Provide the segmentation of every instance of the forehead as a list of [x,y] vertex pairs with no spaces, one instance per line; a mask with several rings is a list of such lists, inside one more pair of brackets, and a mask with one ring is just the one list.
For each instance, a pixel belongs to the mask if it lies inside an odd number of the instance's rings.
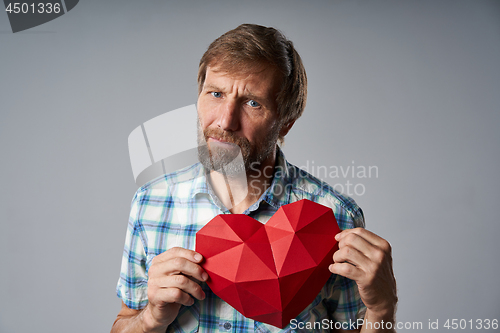
[[242,70],[232,71],[218,67],[207,67],[203,90],[218,90],[226,93],[237,91],[239,95],[242,93],[248,97],[260,99],[260,102],[267,104],[272,108],[276,108],[276,98],[280,90],[281,84],[281,77],[276,69],[269,65],[267,65]]

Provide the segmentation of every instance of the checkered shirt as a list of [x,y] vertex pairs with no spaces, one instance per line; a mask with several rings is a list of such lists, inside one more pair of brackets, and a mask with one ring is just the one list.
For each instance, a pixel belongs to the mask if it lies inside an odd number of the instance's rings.
[[[205,169],[198,163],[181,170],[160,177],[146,184],[137,190],[132,202],[122,261],[120,277],[117,286],[117,294],[130,309],[143,309],[148,304],[147,293],[148,270],[155,256],[173,247],[180,247],[195,250],[195,233],[215,216],[221,214],[230,214],[229,210],[222,205],[207,182]],[[352,199],[341,194],[325,183],[286,161],[282,152],[278,147],[274,178],[270,186],[254,204],[243,213],[265,224],[281,206],[303,199],[307,199],[331,207],[341,230],[364,226],[363,212]],[[282,329],[246,318],[212,292],[206,283],[200,283],[207,297],[202,301],[195,300],[193,306],[182,306],[177,317],[166,332],[259,332],[263,333],[286,332],[299,332],[297,325],[289,325]],[[312,303],[296,317],[296,323],[317,323],[325,320],[339,322],[354,322],[359,318],[363,318],[366,308],[360,298],[356,283],[344,277],[332,274],[330,278]]]

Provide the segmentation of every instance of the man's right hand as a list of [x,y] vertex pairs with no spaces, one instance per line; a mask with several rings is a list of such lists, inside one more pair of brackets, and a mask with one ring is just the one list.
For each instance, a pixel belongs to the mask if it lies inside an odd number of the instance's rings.
[[165,330],[175,319],[177,315],[181,305],[190,306],[194,303],[193,297],[203,301],[205,294],[198,283],[192,280],[190,277],[200,281],[207,281],[208,275],[199,264],[203,258],[200,254],[190,250],[177,247],[172,248],[153,258],[148,274],[148,298],[149,302],[143,314],[144,327],[147,331],[159,329]]
[[151,265],[148,272],[148,305],[141,311],[133,310],[123,306],[112,328],[112,332],[132,332],[131,327],[136,327],[141,330],[137,332],[165,332],[166,328],[175,320],[181,305],[189,306],[194,303],[193,297],[200,300],[204,299],[205,295],[199,284],[192,280],[207,281],[208,275],[199,264],[203,258],[200,254],[194,251],[177,247],[172,248],[153,258]]

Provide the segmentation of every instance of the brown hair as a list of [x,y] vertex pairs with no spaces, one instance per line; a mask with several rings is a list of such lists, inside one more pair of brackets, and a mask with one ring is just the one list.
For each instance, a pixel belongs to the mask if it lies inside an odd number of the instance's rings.
[[[243,24],[227,32],[212,42],[200,60],[198,75],[198,93],[201,93],[205,79],[207,67],[215,64],[225,71],[246,71],[251,70],[262,64],[269,64],[278,69],[282,76],[282,85],[276,101],[278,115],[282,123],[286,124],[299,118],[302,114],[305,107],[307,95],[307,79],[305,70],[300,57],[293,45],[281,32],[273,28],[252,24]],[[279,141],[284,141],[281,136]]]

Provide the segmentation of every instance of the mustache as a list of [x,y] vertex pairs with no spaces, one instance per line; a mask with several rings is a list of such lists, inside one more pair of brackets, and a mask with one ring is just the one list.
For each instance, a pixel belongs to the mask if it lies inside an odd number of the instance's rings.
[[231,132],[225,131],[221,129],[217,128],[207,128],[203,131],[206,142],[207,141],[209,137],[215,138],[215,139],[228,142],[240,146],[240,147],[249,146],[249,142],[246,138],[240,137]]

